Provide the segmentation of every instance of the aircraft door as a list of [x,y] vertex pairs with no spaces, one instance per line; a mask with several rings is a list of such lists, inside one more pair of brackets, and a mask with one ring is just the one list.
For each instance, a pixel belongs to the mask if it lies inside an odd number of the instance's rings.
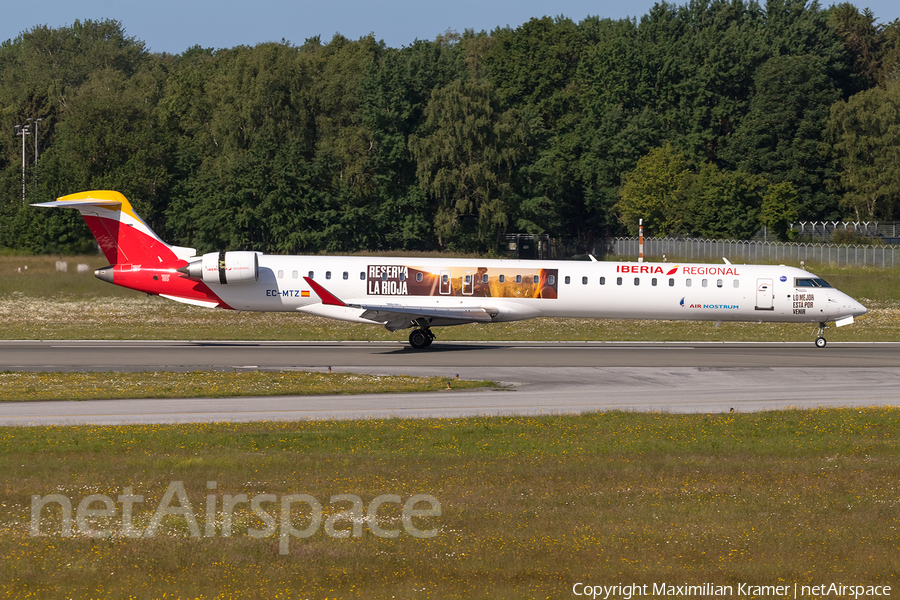
[[774,310],[773,299],[773,279],[757,279],[756,310]]
[[439,291],[441,295],[449,295],[451,292],[451,278],[449,270],[442,270],[440,274],[440,286]]

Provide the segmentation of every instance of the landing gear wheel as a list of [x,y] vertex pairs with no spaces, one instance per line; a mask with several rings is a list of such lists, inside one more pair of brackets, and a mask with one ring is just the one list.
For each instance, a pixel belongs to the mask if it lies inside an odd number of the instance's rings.
[[826,323],[820,321],[815,342],[816,347],[820,348],[824,348],[826,345],[826,339],[824,338],[824,334],[826,327]]
[[413,349],[422,349],[427,347],[431,344],[433,337],[429,335],[425,330],[417,329],[411,332],[409,336],[409,342]]

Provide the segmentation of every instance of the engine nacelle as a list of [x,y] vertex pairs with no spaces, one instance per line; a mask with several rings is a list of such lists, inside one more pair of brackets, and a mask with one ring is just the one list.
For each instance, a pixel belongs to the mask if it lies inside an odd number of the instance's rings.
[[192,278],[199,279],[208,284],[225,284],[234,285],[257,282],[259,273],[258,252],[236,251],[238,252],[214,252],[205,254],[199,259],[193,261],[178,271],[186,274]]

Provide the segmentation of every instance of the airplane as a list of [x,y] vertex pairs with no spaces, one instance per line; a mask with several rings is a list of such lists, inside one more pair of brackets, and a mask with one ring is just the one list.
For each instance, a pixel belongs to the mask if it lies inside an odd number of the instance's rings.
[[111,266],[95,270],[95,276],[106,282],[191,305],[232,310],[301,312],[345,321],[382,325],[390,331],[412,329],[408,340],[413,349],[427,348],[435,338],[432,328],[473,323],[508,322],[542,317],[803,323],[818,323],[815,346],[826,347],[824,332],[828,323],[843,327],[868,311],[862,304],[811,273],[791,266],[718,264],[590,261],[302,256],[269,255],[252,251],[219,251],[198,255],[195,249],[166,244],[150,229],[120,192],[102,190],[77,193],[31,206],[78,209]]

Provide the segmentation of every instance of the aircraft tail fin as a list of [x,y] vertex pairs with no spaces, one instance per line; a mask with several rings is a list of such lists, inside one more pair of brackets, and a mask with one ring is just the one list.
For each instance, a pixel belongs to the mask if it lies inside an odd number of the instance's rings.
[[134,264],[159,265],[187,259],[196,255],[195,249],[168,245],[161,240],[134,210],[129,201],[120,192],[104,190],[94,190],[64,196],[53,202],[35,204],[31,206],[54,208],[73,208],[79,211],[111,265],[125,264],[129,263]]

